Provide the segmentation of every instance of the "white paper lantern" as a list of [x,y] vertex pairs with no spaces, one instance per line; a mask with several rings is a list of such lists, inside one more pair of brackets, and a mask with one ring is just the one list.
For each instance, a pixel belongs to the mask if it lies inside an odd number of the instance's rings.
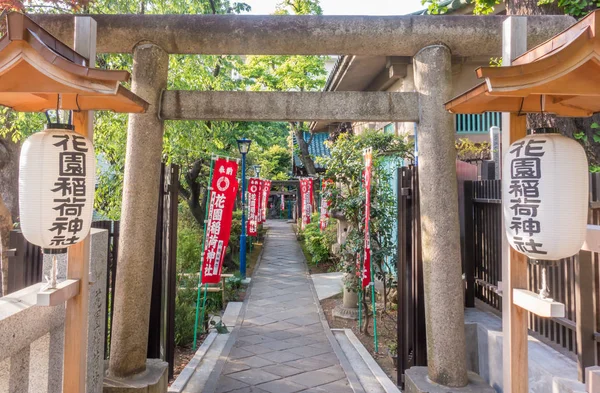
[[48,252],[66,252],[66,248],[83,240],[88,234],[91,226],[93,210],[95,179],[95,157],[92,143],[86,138],[75,133],[72,126],[60,124],[51,124],[48,129],[34,134],[25,141],[21,149],[19,181],[19,203],[22,234],[28,241],[43,248]]
[[585,241],[588,209],[588,163],[584,149],[578,142],[556,133],[555,129],[540,129],[534,134],[515,142],[508,148],[504,158],[502,178],[502,196],[504,203],[504,217],[506,234],[509,242],[514,249],[534,259],[545,260],[556,260],[576,255]]

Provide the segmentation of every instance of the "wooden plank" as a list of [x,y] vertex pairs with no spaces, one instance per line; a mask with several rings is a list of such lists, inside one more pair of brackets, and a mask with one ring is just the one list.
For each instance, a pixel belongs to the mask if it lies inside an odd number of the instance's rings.
[[575,318],[576,322],[577,351],[578,365],[578,378],[581,382],[585,382],[585,368],[596,365],[596,345],[594,336],[595,332],[595,313],[596,307],[594,303],[595,284],[594,281],[594,269],[592,257],[592,253],[588,251],[581,251],[575,261],[575,296],[576,314]]
[[[90,237],[88,235],[85,240],[69,248],[68,256],[67,279],[80,280],[80,293],[67,301],[65,323],[65,337],[63,367],[63,393],[80,393],[86,391],[87,329],[89,286]],[[95,61],[96,23],[91,17],[75,17],[75,38],[74,47],[77,52],[89,59],[90,66],[94,65]],[[93,140],[93,111],[82,111],[73,113],[73,122],[77,133]]]
[[[502,301],[503,311],[502,315],[503,331],[503,385],[505,391],[513,393],[528,393],[528,349],[527,345],[528,325],[527,321],[528,315],[526,310],[513,305],[513,288],[527,288],[527,258],[510,247],[502,224],[502,258],[503,294]],[[510,66],[511,62],[527,50],[527,18],[510,16],[503,23],[503,66]],[[503,113],[502,143],[501,149],[507,149],[510,144],[526,136],[526,117],[515,114]],[[502,179],[503,187],[507,187],[506,179]],[[503,201],[503,207],[507,201]]]
[[541,317],[548,318],[554,317],[557,318],[565,318],[565,304],[548,299],[542,299],[537,293],[524,289],[519,289],[515,288],[513,291],[513,304]]
[[[528,393],[528,348],[527,344],[528,336],[527,310],[514,305],[514,296],[513,289],[520,289],[527,288],[527,260],[526,256],[516,251],[509,245],[503,230],[503,255],[507,255],[507,260],[503,262],[503,300],[504,364],[504,388],[512,393]],[[513,142],[526,136],[526,116],[520,116],[516,114],[509,114],[509,142],[506,146]]]

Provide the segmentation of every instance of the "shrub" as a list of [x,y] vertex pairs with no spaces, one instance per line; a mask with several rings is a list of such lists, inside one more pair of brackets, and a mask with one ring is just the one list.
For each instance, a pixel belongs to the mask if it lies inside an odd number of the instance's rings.
[[309,263],[317,264],[327,262],[332,258],[331,249],[332,246],[335,241],[335,234],[332,230],[333,225],[329,225],[326,230],[322,232],[320,229],[319,214],[317,213],[312,216],[310,224],[307,224],[305,228],[301,232],[300,239],[304,240],[306,248],[310,256]]

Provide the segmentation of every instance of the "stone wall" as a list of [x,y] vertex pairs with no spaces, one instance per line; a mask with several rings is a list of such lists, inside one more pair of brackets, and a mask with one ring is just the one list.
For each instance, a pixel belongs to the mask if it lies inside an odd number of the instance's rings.
[[[54,307],[42,307],[36,305],[37,294],[43,284],[40,283],[0,298],[0,392],[21,393],[56,393],[62,391],[65,307],[64,303]],[[106,257],[108,242],[108,235],[106,230],[91,229],[91,260],[90,289],[98,288],[90,298],[90,315],[89,319],[90,333],[88,337],[88,392],[101,392],[104,369],[103,364],[106,273]]]

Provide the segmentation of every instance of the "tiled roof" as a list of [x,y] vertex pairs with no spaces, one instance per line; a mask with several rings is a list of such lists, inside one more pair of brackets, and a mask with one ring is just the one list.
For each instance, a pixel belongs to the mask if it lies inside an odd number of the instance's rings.
[[[326,157],[330,156],[330,151],[324,143],[329,137],[329,133],[325,132],[326,133],[315,133],[310,145],[309,146],[309,152],[311,156],[316,157]],[[299,157],[294,153],[294,163],[296,167],[304,167]],[[311,132],[304,132],[303,137],[305,141],[309,140],[311,136]],[[297,144],[295,135],[293,135],[294,152],[297,145]],[[324,167],[316,163],[315,164],[316,168],[322,168]]]

